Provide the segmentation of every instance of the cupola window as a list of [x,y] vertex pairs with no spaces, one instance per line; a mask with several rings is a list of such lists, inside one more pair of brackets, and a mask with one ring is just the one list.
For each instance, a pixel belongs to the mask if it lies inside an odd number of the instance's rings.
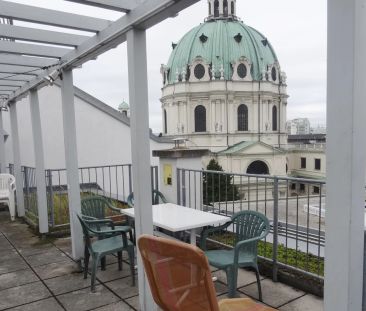
[[247,66],[246,68],[245,64],[242,63],[238,65],[237,69],[237,73],[239,77],[243,79],[244,78],[247,76]]
[[273,131],[277,131],[277,107],[275,106],[273,106],[272,111],[272,129]]
[[206,132],[206,108],[202,105],[198,105],[195,109],[194,113],[195,117],[195,132]]
[[238,131],[248,131],[248,109],[246,105],[242,104],[238,107]]
[[277,79],[277,72],[275,67],[272,67],[271,74],[272,81],[276,81]]
[[219,17],[219,0],[215,0],[214,5],[214,17]]
[[204,77],[205,73],[205,67],[201,64],[197,64],[194,69],[194,74],[197,79],[200,80]]
[[229,1],[225,0],[223,1],[223,5],[224,17],[228,17],[228,2]]

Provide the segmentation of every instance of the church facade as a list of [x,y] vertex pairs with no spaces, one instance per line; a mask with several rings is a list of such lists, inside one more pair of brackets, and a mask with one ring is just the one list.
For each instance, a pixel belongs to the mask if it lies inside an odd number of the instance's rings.
[[172,44],[173,50],[167,64],[161,66],[163,87],[161,100],[163,121],[163,136],[184,139],[188,148],[206,148],[213,152],[211,156],[202,160],[206,165],[210,157],[215,156],[226,171],[241,173],[286,175],[288,170],[286,120],[287,100],[286,75],[281,69],[279,61],[269,40],[258,31],[242,22],[236,14],[236,0],[208,0],[208,16],[203,23],[192,29],[176,44]]

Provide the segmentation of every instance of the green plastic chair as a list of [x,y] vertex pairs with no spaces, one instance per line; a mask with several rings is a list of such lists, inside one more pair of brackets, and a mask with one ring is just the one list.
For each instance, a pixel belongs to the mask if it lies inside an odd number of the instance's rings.
[[[134,265],[134,246],[132,242],[127,239],[126,232],[114,228],[112,220],[85,220],[82,215],[77,215],[83,230],[85,244],[84,263],[84,279],[88,278],[87,277],[90,255],[93,260],[92,264],[91,279],[91,291],[95,292],[95,284],[97,268],[100,260],[108,254],[118,253],[118,266],[119,270],[122,270],[122,251],[127,251],[129,258],[130,268],[133,285],[135,287]],[[103,237],[93,242],[92,243],[92,238],[96,236],[98,238]],[[100,227],[105,228],[110,225],[109,229],[100,230]]]
[[[226,271],[229,290],[228,296],[231,298],[235,297],[237,285],[237,276],[239,267],[251,267],[255,269],[259,295],[259,300],[262,301],[262,295],[259,272],[257,262],[257,247],[258,241],[266,237],[270,229],[270,225],[266,216],[256,211],[242,211],[233,215],[231,221],[221,226],[207,229],[202,232],[201,247],[204,250],[210,264],[215,267]],[[210,234],[214,233],[218,234],[229,227],[232,227],[227,231],[232,231],[234,239],[233,244],[235,248],[228,250],[207,250],[206,245],[206,241]]]
[[[168,203],[167,199],[165,197],[160,191],[155,189],[155,190],[152,191],[152,203],[153,205],[163,203]],[[130,208],[133,208],[134,206],[134,194],[135,193],[131,192],[127,199],[127,203]]]
[[[105,197],[97,196],[90,196],[81,200],[81,211],[84,219],[93,220],[100,220],[107,219],[112,216],[121,216],[121,210],[111,205],[109,201]],[[119,225],[115,226],[115,230],[123,231],[129,234],[132,241],[134,240],[132,233],[132,228],[126,223],[123,225]]]

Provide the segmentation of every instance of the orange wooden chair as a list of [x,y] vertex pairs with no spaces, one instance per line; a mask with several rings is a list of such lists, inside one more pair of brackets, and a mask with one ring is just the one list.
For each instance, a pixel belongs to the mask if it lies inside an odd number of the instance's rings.
[[138,241],[138,246],[140,250],[147,276],[154,299],[157,305],[165,311],[274,311],[275,309],[259,304],[248,298],[226,299],[219,301],[217,299],[208,261],[203,251],[197,247],[192,245],[164,238],[157,237],[146,235],[142,235]]

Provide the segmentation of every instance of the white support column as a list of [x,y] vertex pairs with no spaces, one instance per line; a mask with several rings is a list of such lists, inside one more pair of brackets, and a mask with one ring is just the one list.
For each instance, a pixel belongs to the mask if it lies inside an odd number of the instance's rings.
[[364,143],[366,131],[366,87],[366,5],[365,0],[328,0],[328,41],[327,126],[327,191],[325,267],[325,311],[361,310],[362,306],[364,230],[364,211],[366,147]]
[[[153,234],[151,190],[151,177],[147,177],[151,175],[150,152],[149,121],[148,91],[147,74],[146,43],[146,34],[145,30],[140,30],[132,29],[127,34],[129,86],[129,100],[131,108],[131,136],[132,158],[132,165],[133,187],[135,203],[135,217],[136,239],[142,234]],[[151,294],[144,272],[142,261],[138,251],[138,276],[140,307],[144,311],[150,311],[156,309]]]
[[21,170],[21,165],[20,146],[18,130],[18,122],[17,117],[16,102],[11,102],[9,109],[10,113],[11,129],[12,143],[13,151],[14,173],[16,180],[16,191],[17,213],[18,217],[22,217],[25,216],[24,198],[23,185],[23,178]]
[[83,256],[83,236],[82,229],[76,214],[81,212],[80,191],[78,168],[78,160],[75,116],[74,99],[74,91],[72,70],[63,71],[63,77],[61,89],[62,91],[62,101],[63,123],[64,142],[65,148],[65,156],[67,176],[68,194],[69,205],[70,223],[72,243],[72,255],[75,260],[80,260]]
[[5,144],[4,137],[3,132],[4,134],[3,121],[3,112],[0,107],[0,110],[0,150],[0,172],[2,173],[6,173],[6,163],[5,148]]
[[39,102],[37,90],[34,89],[30,91],[30,108],[32,125],[33,139],[36,170],[37,199],[38,212],[39,226],[39,230],[40,234],[49,232],[48,223],[48,214],[47,205],[46,186],[45,175],[44,154],[41,121]]

